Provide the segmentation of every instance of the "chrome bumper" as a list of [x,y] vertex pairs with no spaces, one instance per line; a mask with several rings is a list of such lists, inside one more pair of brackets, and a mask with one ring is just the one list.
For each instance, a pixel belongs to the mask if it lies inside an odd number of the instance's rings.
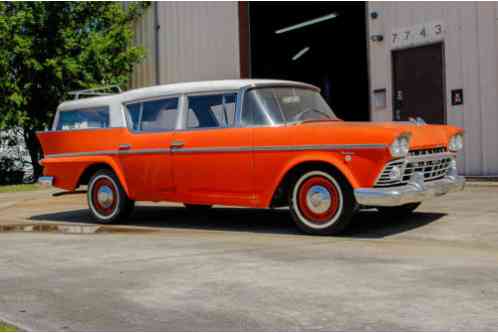
[[54,177],[50,176],[43,176],[38,178],[38,184],[42,187],[49,187],[53,186]]
[[385,188],[359,188],[354,190],[354,194],[358,203],[365,206],[397,206],[409,203],[421,202],[426,199],[443,195],[450,192],[454,192],[463,190],[465,183],[465,178],[461,176],[448,176],[442,179],[428,182],[412,182],[404,186]]

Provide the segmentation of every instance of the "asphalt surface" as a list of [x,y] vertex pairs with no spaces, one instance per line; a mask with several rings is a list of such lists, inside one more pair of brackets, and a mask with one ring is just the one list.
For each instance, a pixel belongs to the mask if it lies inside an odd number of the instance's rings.
[[181,208],[164,205],[140,205],[127,226],[100,228],[93,224],[86,209],[83,195],[52,197],[46,191],[0,195],[0,318],[28,330],[128,331],[133,330],[222,331],[237,330],[498,330],[498,186],[474,187],[425,203],[410,218],[390,219],[374,211],[360,212],[345,235],[338,237],[317,237],[302,235],[294,227],[286,211],[216,208],[206,215],[192,215]]

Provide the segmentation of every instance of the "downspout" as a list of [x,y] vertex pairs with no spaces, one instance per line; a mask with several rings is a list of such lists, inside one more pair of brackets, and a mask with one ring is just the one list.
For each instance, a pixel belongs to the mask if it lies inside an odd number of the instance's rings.
[[158,3],[156,0],[154,3],[154,32],[155,54],[155,77],[156,85],[160,85],[161,83],[160,72],[160,57],[159,59],[160,54],[159,35],[159,31],[160,27],[159,20]]

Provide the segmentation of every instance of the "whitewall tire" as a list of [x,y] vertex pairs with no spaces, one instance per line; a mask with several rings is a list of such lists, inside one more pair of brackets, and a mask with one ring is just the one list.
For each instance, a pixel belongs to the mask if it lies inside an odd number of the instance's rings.
[[112,171],[103,169],[96,172],[91,178],[88,185],[87,198],[89,208],[92,215],[99,223],[112,223],[128,217],[131,213],[134,207],[134,201],[130,200],[127,196],[117,177]]
[[352,188],[342,175],[332,171],[312,170],[304,173],[297,178],[290,192],[289,199],[289,205],[292,216],[297,226],[303,231],[311,234],[328,235],[340,233],[348,224],[357,206],[353,194]]

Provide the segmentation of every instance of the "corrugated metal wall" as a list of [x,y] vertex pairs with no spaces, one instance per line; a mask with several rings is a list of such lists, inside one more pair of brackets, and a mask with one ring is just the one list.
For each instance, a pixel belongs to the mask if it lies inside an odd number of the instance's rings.
[[[392,73],[391,60],[392,42],[391,35],[393,31],[406,27],[436,21],[442,22],[445,28],[443,39],[445,52],[446,102],[448,123],[462,127],[466,130],[464,155],[459,162],[460,170],[467,175],[498,175],[498,90],[497,86],[498,72],[498,31],[497,21],[498,17],[497,4],[493,2],[486,3],[482,2],[448,2],[442,3],[422,2],[368,2],[368,13],[376,12],[380,15],[376,20],[368,16],[369,35],[382,34],[385,39],[381,42],[369,41],[370,75],[372,101],[374,97],[373,90],[386,88],[387,92],[387,108],[376,110],[372,102],[371,115],[373,121],[390,121],[392,117]],[[451,90],[461,88],[464,92],[464,106],[451,106]]]
[[156,82],[155,56],[156,50],[154,24],[154,6],[149,6],[143,16],[138,20],[135,31],[135,36],[134,44],[144,47],[146,53],[144,61],[138,65],[135,66],[130,82],[130,86],[134,88],[154,85]]
[[159,2],[152,5],[137,27],[136,40],[139,45],[144,45],[148,50],[147,59],[143,64],[137,67],[132,77],[131,87],[141,87],[156,84],[156,78],[154,74],[156,70],[154,54],[155,52],[154,11],[157,5],[157,14],[159,26],[158,34],[159,48],[159,80],[160,84],[188,81],[226,79],[240,78],[239,32],[238,13],[238,2]]

